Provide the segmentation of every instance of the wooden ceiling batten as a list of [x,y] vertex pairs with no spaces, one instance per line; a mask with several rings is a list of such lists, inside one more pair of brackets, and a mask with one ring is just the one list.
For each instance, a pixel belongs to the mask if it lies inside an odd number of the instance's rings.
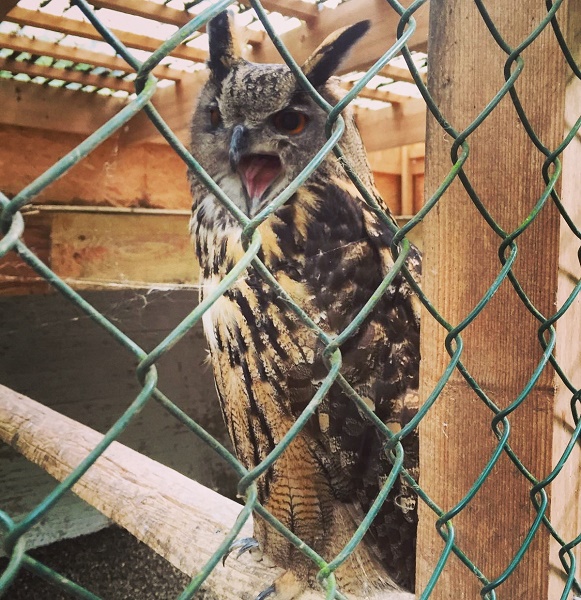
[[[334,9],[323,9],[312,25],[305,24],[280,35],[280,39],[300,64],[313,52],[323,39],[340,28],[368,18],[371,23],[370,29],[361,42],[354,47],[341,67],[341,73],[366,69],[382,56],[397,41],[396,34],[401,17],[383,0],[348,0]],[[415,12],[416,28],[408,43],[409,50],[426,51],[428,32],[428,8],[425,4]],[[276,63],[282,60],[270,39],[266,39],[260,47],[255,48],[248,58],[256,62]],[[403,4],[410,5],[411,1],[407,0]]]
[[[392,79],[395,81],[398,81],[415,84],[415,82],[412,76],[410,71],[406,68],[394,66],[389,64],[380,71],[379,71],[378,75]],[[424,84],[427,80],[427,73],[421,73],[421,77]]]
[[39,65],[26,61],[18,61],[8,58],[0,58],[0,70],[5,70],[15,73],[23,73],[32,78],[37,77],[42,77],[48,80],[60,80],[70,83],[78,83],[84,86],[93,86],[100,89],[105,88],[132,93],[136,91],[133,83],[112,76],[92,74],[78,70],[73,70],[57,68],[51,66]]
[[[101,53],[44,41],[16,35],[0,34],[0,47],[11,49],[18,52],[27,52],[34,55],[48,56],[58,59],[70,60],[76,63],[86,63],[91,65],[104,67],[111,70],[120,70],[127,73],[134,71],[122,58]],[[152,73],[159,78],[180,81],[184,74],[182,71],[165,66],[157,66]]]
[[[285,16],[297,18],[304,21],[310,25],[317,20],[321,11],[317,5],[299,0],[262,0],[261,4],[266,11],[277,12]],[[246,6],[251,6],[250,0],[240,0]]]
[[[357,98],[367,99],[380,101],[393,104],[400,104],[410,100],[413,98],[392,92],[384,88],[373,89],[365,87],[357,94]],[[353,84],[350,83],[341,85],[347,90],[352,90]]]
[[[186,11],[176,9],[145,0],[90,0],[95,8],[103,8],[112,10],[157,21],[163,23],[181,27],[193,19],[195,15]],[[263,41],[265,34],[261,31],[246,30],[244,33],[244,38],[247,43],[251,45],[259,45]],[[205,31],[205,28],[201,28],[200,31]]]
[[[5,19],[20,25],[32,26],[62,33],[68,35],[73,35],[93,40],[102,41],[100,33],[89,23],[68,18],[55,16],[38,11],[33,11],[15,7]],[[127,47],[153,52],[165,41],[143,35],[112,29],[112,33]],[[207,52],[191,47],[180,45],[174,49],[170,56],[196,62],[204,62],[207,57]]]

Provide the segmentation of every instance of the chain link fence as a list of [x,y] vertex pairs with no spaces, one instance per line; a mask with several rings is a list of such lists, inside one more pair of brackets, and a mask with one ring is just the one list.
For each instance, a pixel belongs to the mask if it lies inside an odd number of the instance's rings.
[[[429,511],[443,542],[443,549],[425,587],[415,592],[423,600],[431,595],[450,557],[455,554],[479,582],[482,597],[490,600],[497,597],[496,589],[512,576],[540,530],[546,531],[558,545],[563,576],[561,599],[581,593],[581,585],[577,579],[575,549],[581,538],[565,539],[549,520],[549,497],[547,491],[574,451],[581,431],[581,392],[555,359],[556,325],[578,297],[581,281],[575,281],[567,298],[552,315],[542,314],[527,295],[514,271],[520,237],[550,205],[557,208],[566,226],[575,237],[581,240],[581,233],[561,201],[557,188],[562,169],[561,154],[580,132],[581,116],[574,122],[557,148],[545,147],[527,116],[526,102],[519,97],[516,84],[525,66],[523,55],[545,30],[551,30],[574,77],[581,80],[581,73],[558,22],[563,1],[546,1],[546,16],[532,27],[531,33],[516,46],[508,45],[481,0],[473,0],[492,38],[506,56],[503,86],[470,125],[460,132],[446,118],[446,107],[437,105],[418,72],[407,45],[415,30],[414,14],[426,1],[416,0],[407,9],[395,0],[385,0],[400,17],[396,43],[373,65],[337,106],[329,106],[310,84],[276,34],[260,2],[251,0],[252,7],[287,65],[315,101],[328,113],[327,128],[328,140],[301,175],[261,213],[252,220],[244,215],[208,176],[163,121],[151,103],[157,84],[150,71],[174,48],[233,2],[229,0],[217,0],[158,48],[143,64],[103,25],[87,0],[74,1],[101,35],[136,72],[136,97],[119,113],[11,199],[0,193],[1,221],[0,257],[14,251],[68,301],[74,303],[140,362],[136,372],[143,390],[83,462],[22,520],[16,522],[0,510],[3,545],[11,561],[0,579],[0,595],[7,591],[19,570],[24,567],[80,598],[96,600],[96,596],[30,557],[25,551],[25,535],[86,472],[147,402],[158,402],[229,463],[239,478],[238,491],[244,502],[238,520],[210,560],[178,597],[182,600],[193,597],[227,551],[254,510],[317,564],[326,599],[345,598],[336,588],[334,573],[360,541],[400,474],[407,479]],[[210,295],[152,351],[147,353],[50,270],[21,240],[25,222],[20,212],[35,196],[141,111],[145,111],[172,148],[241,223],[246,253]],[[363,311],[337,338],[329,337],[291,298],[257,257],[262,245],[258,226],[291,197],[330,151],[341,157],[340,140],[344,127],[341,112],[387,63],[401,53],[431,113],[445,134],[452,138],[450,171],[417,215],[395,232],[392,250],[395,264]],[[156,362],[201,319],[203,313],[248,269],[255,269],[308,327],[318,333],[330,369],[319,389],[292,428],[266,460],[250,471],[159,390]],[[328,564],[258,503],[256,479],[272,465],[317,409],[332,384],[337,382],[384,435],[386,454],[394,467],[362,525],[340,554]],[[400,432],[393,434],[370,410],[341,374],[341,344],[356,330],[400,270],[404,274],[425,306],[424,319],[433,319],[447,331],[446,346],[450,359],[437,385],[426,396],[417,415]],[[459,180],[487,226],[498,236],[499,271],[486,294],[461,323],[448,323],[406,270],[405,261],[411,247],[406,236],[437,206],[450,186]],[[420,424],[454,374],[460,374],[487,408],[497,443],[482,472],[457,505],[442,509],[404,469],[401,440]],[[530,141],[545,158],[542,174],[545,189],[526,218],[512,231],[505,231],[496,221],[474,189],[464,168],[470,153],[470,137],[502,101],[510,100]],[[502,409],[493,401],[463,363],[462,333],[478,318],[498,289],[507,281],[538,324],[538,339],[543,355],[521,393]],[[455,532],[454,519],[471,504],[502,456],[508,457],[528,484],[536,517],[504,571],[495,578],[488,577],[465,551]],[[511,416],[525,403],[545,369],[552,369],[570,394],[570,409],[574,426],[567,445],[551,471],[540,480],[527,468],[510,444]],[[395,227],[347,164],[347,172],[363,196],[393,231]],[[569,501],[575,509],[578,499],[571,497]]]

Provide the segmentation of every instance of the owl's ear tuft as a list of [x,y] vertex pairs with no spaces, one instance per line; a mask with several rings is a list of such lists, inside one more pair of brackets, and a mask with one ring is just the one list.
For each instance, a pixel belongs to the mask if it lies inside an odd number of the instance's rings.
[[335,72],[343,61],[351,48],[368,30],[370,26],[370,20],[364,20],[341,29],[329,35],[307,60],[302,67],[303,72],[315,88],[319,87],[325,83]]
[[240,55],[239,46],[237,42],[235,28],[233,22],[233,14],[229,11],[223,11],[211,20],[207,26],[207,31],[209,38],[209,58],[207,64],[213,78],[219,83],[223,81],[234,64],[240,60]]

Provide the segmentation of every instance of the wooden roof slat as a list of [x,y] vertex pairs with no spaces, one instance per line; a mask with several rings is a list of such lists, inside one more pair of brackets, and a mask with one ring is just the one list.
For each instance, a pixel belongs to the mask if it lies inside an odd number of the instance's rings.
[[[348,0],[334,9],[325,9],[320,12],[318,18],[310,25],[304,24],[281,35],[281,40],[300,64],[305,61],[325,37],[342,27],[352,24],[362,19],[369,19],[371,23],[370,29],[360,43],[356,44],[340,68],[340,73],[366,69],[384,54],[396,41],[396,32],[401,17],[383,0]],[[427,46],[429,9],[428,5],[424,5],[415,12],[416,28],[408,43],[408,47],[412,50],[425,51]],[[245,57],[255,62],[278,63],[283,61],[269,38]],[[407,0],[403,3],[408,6],[411,1]]]
[[[83,49],[70,47],[55,43],[14,35],[0,34],[0,47],[11,49],[18,52],[27,52],[34,55],[48,56],[59,59],[70,60],[76,63],[85,63],[113,70],[120,70],[127,73],[133,72],[132,68],[121,58]],[[182,71],[165,66],[158,66],[152,71],[156,77],[180,82],[184,74]]]
[[[373,89],[365,87],[358,93],[357,97],[367,99],[380,101],[393,104],[400,104],[412,100],[412,98],[386,90],[380,89]],[[351,90],[354,84],[349,83],[341,85],[347,90]]]
[[[398,67],[387,64],[381,71],[379,71],[378,75],[393,79],[393,80],[398,81],[410,83],[415,83],[410,71],[406,68]],[[427,73],[421,73],[422,81],[425,83],[427,80]]]
[[116,90],[125,91],[131,93],[135,92],[135,88],[133,83],[112,76],[98,75],[76,70],[61,69],[50,66],[39,65],[25,61],[18,61],[0,57],[0,70],[5,70],[15,73],[22,73],[26,74],[32,78],[37,77],[43,77],[49,80],[55,79],[64,81],[68,83],[79,83],[83,85],[87,85],[94,86],[98,88],[108,88]]
[[[304,2],[300,0],[263,0],[261,3],[266,10],[279,13],[285,16],[294,17],[305,21],[310,25],[319,17],[320,11],[319,7],[315,4]],[[247,6],[251,6],[250,0],[241,0],[241,3]]]
[[[94,40],[102,40],[101,34],[89,23],[64,17],[55,16],[39,11],[33,11],[15,7],[5,19],[20,25],[26,25],[50,30],[69,35],[73,35]],[[162,44],[164,40],[153,38],[146,36],[113,29],[111,30],[122,43],[130,48],[148,51],[154,51]],[[207,52],[180,44],[170,55],[183,59],[199,62],[204,62],[207,58]]]
[[0,110],[0,124],[28,127],[84,135],[89,135],[115,115],[127,105],[126,99],[48,86],[43,86],[30,83],[26,84],[13,80],[2,80],[2,110]]
[[[193,19],[195,15],[187,12],[169,7],[145,0],[91,0],[91,3],[97,8],[104,8],[157,21],[161,23],[169,24],[181,27]],[[244,34],[244,38],[246,42],[252,45],[257,45],[261,44],[265,36],[263,31],[246,30]],[[204,31],[205,27],[199,30]]]
[[[418,142],[425,140],[426,106],[422,99],[409,99],[405,102],[378,110],[363,109],[354,105],[354,114],[368,152]],[[158,90],[153,99],[154,104],[167,124],[185,144],[189,143],[191,114],[195,98],[205,80],[205,71],[185,75],[180,85]],[[142,112],[133,118],[121,135],[121,142],[131,144],[154,142],[165,142],[146,115]]]
[[401,104],[388,107],[379,110],[359,109],[355,110],[355,121],[361,133],[366,149],[370,152],[396,146],[402,146],[424,141],[425,137],[427,109],[423,99],[413,99]]

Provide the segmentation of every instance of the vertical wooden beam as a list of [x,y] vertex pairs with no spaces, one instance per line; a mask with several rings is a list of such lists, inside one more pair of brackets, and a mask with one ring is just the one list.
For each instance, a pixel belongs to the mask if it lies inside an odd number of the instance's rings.
[[401,146],[401,215],[412,215],[414,211],[413,202],[413,176],[410,169],[410,165],[409,146]]
[[[457,326],[480,301],[501,269],[497,254],[500,240],[484,220],[457,179],[424,222],[424,292],[449,323]],[[474,3],[461,0],[431,0],[429,88],[445,117],[459,132],[469,125],[504,84],[503,70],[507,55],[497,47]],[[443,510],[450,510],[466,495],[486,465],[498,443],[491,429],[492,414],[456,370],[420,427],[422,486]],[[527,217],[545,189],[541,172],[544,156],[532,145],[507,95],[469,139],[470,155],[464,171],[492,216],[505,231],[512,231]],[[543,354],[537,339],[538,322],[526,310],[510,284],[505,281],[480,316],[462,332],[464,365],[493,402],[504,409],[519,396]],[[501,576],[522,544],[536,516],[529,499],[530,485],[504,453],[474,499],[453,521],[457,543],[490,581]],[[525,68],[515,85],[530,121],[545,145],[555,149],[563,138],[565,90],[565,64],[550,27],[523,54]],[[555,310],[559,256],[559,216],[549,203],[517,242],[519,250],[513,272],[540,313],[551,315]],[[510,417],[510,445],[536,478],[545,478],[552,466],[556,403],[554,371],[547,367],[523,404]],[[515,572],[497,590],[498,597],[514,600],[560,597],[549,594],[549,535],[541,527]],[[522,0],[516,10],[501,0],[489,0],[485,5],[500,32],[511,46],[519,45],[546,14],[545,4],[536,0]],[[425,311],[422,318],[422,399],[432,391],[450,360],[444,344],[446,331]],[[431,197],[451,169],[450,154],[451,140],[430,115],[427,128],[426,197]],[[481,586],[476,577],[454,556],[450,556],[430,599],[478,599]],[[435,529],[433,512],[421,504],[418,543],[418,591],[423,591],[445,546]],[[552,494],[566,504],[575,490],[565,480]],[[565,3],[558,14],[563,26],[567,8]],[[577,336],[571,352],[580,350]]]
[[[573,540],[581,531],[581,509],[579,503],[571,500],[581,498],[581,447],[577,444],[571,457],[554,483],[550,515],[551,521],[565,540]],[[581,387],[581,298],[578,297],[557,324],[558,343],[556,350],[556,357],[560,365],[575,387]],[[563,153],[562,201],[574,223],[581,225],[581,204],[578,199],[581,186],[581,134],[578,133]],[[575,284],[581,277],[581,269],[577,252],[581,243],[562,219],[560,234],[560,247],[557,304],[561,307],[573,290]],[[554,414],[555,435],[552,455],[553,465],[557,464],[570,439],[574,425],[570,413],[571,392],[558,377],[556,387],[556,404]],[[581,114],[581,80],[572,77],[568,82],[565,98],[565,132],[569,132]],[[561,563],[558,555],[559,545],[551,539],[549,593],[547,598],[558,598],[562,594],[563,586]],[[567,42],[578,64],[581,57],[581,6],[577,3],[577,10],[570,9]],[[575,554],[578,565],[581,558],[581,552],[577,547]]]

